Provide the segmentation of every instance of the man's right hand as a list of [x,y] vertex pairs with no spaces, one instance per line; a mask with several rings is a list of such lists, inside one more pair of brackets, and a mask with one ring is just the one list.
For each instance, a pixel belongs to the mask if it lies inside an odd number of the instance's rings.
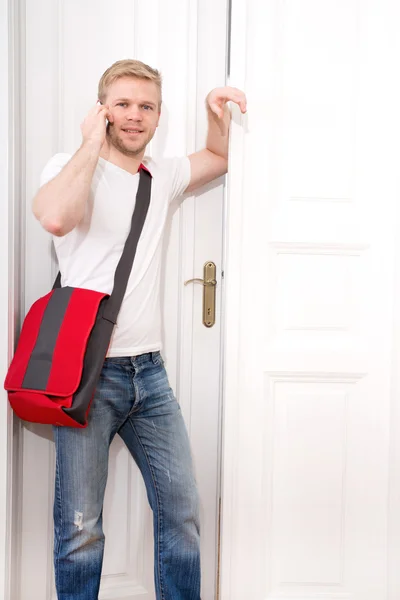
[[89,143],[97,147],[99,152],[105,141],[106,137],[106,118],[109,122],[113,122],[112,116],[109,110],[108,106],[98,103],[91,109],[81,125],[82,139],[82,144]]
[[106,138],[106,119],[113,123],[113,119],[108,107],[97,103],[89,112],[81,126],[83,140],[81,146],[74,155],[65,165],[57,175],[40,188],[33,201],[33,211],[36,217],[47,231],[56,236],[63,236],[72,231],[85,215],[86,205],[90,192],[93,177],[98,161],[101,150]]

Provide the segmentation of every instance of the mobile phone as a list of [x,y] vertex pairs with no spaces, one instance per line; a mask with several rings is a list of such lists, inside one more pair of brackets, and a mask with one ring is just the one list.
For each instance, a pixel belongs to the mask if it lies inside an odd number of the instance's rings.
[[[106,126],[107,130],[109,128],[109,124],[110,124],[107,118],[106,119]],[[102,105],[102,102],[99,100],[96,102],[101,105]]]

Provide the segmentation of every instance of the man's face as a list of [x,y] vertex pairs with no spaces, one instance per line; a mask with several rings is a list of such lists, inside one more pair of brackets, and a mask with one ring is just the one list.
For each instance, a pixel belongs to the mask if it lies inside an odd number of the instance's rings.
[[108,139],[119,151],[128,156],[136,156],[142,153],[154,135],[160,118],[160,94],[159,89],[155,83],[149,80],[127,77],[122,77],[109,86],[104,103],[108,106],[114,121],[109,123],[108,132]]

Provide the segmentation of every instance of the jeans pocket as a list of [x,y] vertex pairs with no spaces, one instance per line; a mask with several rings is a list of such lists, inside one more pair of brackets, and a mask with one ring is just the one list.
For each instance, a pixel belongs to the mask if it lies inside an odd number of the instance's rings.
[[154,351],[156,352],[152,352],[152,361],[154,365],[159,366],[164,366],[164,361],[163,359],[160,351]]

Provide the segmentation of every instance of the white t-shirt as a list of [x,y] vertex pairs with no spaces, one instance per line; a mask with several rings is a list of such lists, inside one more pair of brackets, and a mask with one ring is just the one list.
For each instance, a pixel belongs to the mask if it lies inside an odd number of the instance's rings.
[[[160,160],[156,162],[149,158],[142,160],[152,175],[152,185],[150,206],[139,242],[123,303],[120,310],[107,357],[130,356],[161,350],[161,321],[160,280],[163,236],[169,208],[172,201],[184,192],[190,182],[190,160],[186,157]],[[134,175],[100,157],[93,178],[84,218],[71,232],[62,237],[52,236],[62,276],[62,286],[80,287],[111,294],[115,271],[130,229],[140,174]],[[71,158],[69,154],[57,154],[48,163],[41,174],[41,185],[54,178]]]

